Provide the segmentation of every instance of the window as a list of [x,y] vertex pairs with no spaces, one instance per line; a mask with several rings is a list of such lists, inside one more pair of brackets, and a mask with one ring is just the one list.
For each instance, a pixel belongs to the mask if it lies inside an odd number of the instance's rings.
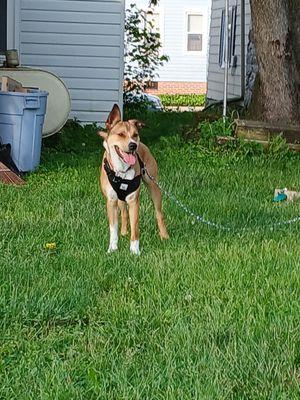
[[230,30],[229,43],[229,61],[231,67],[232,65],[233,57],[235,56],[235,52],[236,32],[236,26],[237,10],[237,6],[233,6],[231,10],[230,15],[229,21],[230,27],[229,32]]
[[187,51],[192,52],[201,52],[203,48],[203,17],[201,14],[193,13],[189,13],[187,16]]
[[5,50],[7,50],[7,0],[0,0],[0,52],[2,52]]
[[[228,30],[228,57],[229,67],[233,66],[233,62],[235,55],[236,30],[237,8],[237,6],[232,6],[229,11]],[[225,54],[225,40],[226,36],[225,17],[225,10],[222,11],[221,22],[220,36],[219,59],[219,64],[221,68],[224,68],[226,59]]]

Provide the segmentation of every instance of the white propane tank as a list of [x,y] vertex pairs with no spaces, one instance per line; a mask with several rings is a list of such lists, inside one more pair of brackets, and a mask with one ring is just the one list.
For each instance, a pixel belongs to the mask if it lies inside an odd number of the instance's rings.
[[71,98],[68,89],[63,81],[59,77],[52,73],[47,71],[28,67],[6,68],[0,68],[0,81],[3,76],[7,76],[21,83],[25,87],[37,88],[44,91],[48,92],[49,94],[47,102],[47,107],[43,131],[43,138],[50,136],[58,132],[64,125],[68,119],[71,109]]

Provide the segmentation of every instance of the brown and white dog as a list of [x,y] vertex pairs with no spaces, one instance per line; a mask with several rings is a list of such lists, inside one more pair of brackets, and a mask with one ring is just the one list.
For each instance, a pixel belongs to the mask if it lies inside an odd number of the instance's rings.
[[[110,233],[109,253],[117,250],[118,246],[118,207],[121,212],[121,234],[126,235],[128,231],[128,210],[131,231],[130,246],[131,254],[140,255],[139,242],[139,214],[140,178],[144,181],[149,189],[155,208],[157,223],[161,239],[167,239],[169,236],[166,228],[162,211],[162,199],[161,192],[157,185],[150,179],[147,173],[142,174],[143,163],[147,169],[149,175],[157,179],[157,163],[147,147],[140,142],[139,131],[143,125],[140,121],[134,120],[122,121],[119,107],[115,104],[107,119],[106,124],[108,132],[100,131],[98,134],[103,138],[105,151],[101,167],[101,172],[100,183],[102,192],[107,201],[107,211]],[[135,190],[127,196],[125,189],[124,201],[120,200],[120,188],[126,189],[128,183]],[[113,189],[114,181],[119,179],[120,183],[118,188]],[[136,183],[133,187],[131,183]]]

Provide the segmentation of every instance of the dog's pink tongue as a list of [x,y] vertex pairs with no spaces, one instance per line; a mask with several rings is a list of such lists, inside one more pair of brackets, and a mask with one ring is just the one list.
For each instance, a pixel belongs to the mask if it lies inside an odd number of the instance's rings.
[[122,151],[122,153],[121,151],[122,157],[126,164],[130,165],[131,166],[135,165],[136,159],[135,155],[128,153]]

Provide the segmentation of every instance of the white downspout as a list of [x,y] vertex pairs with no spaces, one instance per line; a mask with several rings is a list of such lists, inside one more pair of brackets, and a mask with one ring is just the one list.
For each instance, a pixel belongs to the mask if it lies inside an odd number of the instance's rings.
[[224,82],[224,86],[223,107],[223,119],[224,123],[227,115],[227,108],[228,88],[228,78],[229,62],[228,58],[229,36],[229,0],[225,0],[225,52],[225,57]]

